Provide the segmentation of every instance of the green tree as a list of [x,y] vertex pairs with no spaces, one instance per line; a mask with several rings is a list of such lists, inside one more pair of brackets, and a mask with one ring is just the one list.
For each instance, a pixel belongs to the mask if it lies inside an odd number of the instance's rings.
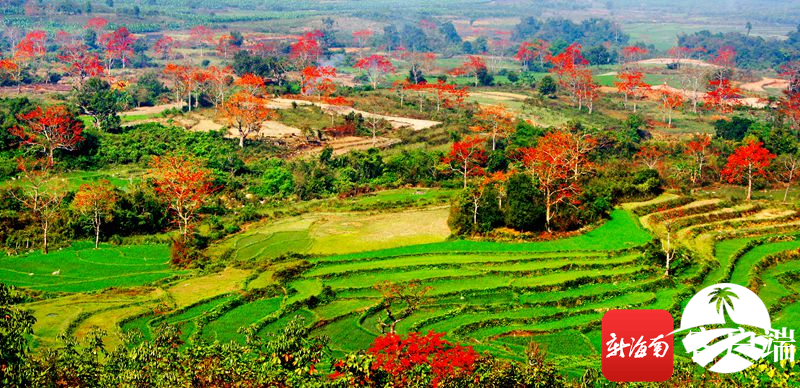
[[82,111],[85,114],[92,117],[94,126],[98,129],[109,132],[113,132],[120,128],[121,120],[118,114],[122,109],[124,98],[121,92],[112,89],[109,83],[99,78],[91,78],[80,88],[76,88],[73,94],[75,103]]
[[550,75],[545,75],[540,81],[537,88],[540,95],[545,96],[551,97],[555,95],[557,91],[557,87],[556,82]]
[[520,231],[538,231],[544,229],[545,221],[545,207],[543,201],[543,197],[532,178],[525,174],[513,174],[509,178],[506,184],[506,206],[504,210],[505,222],[507,226]]
[[32,329],[36,319],[31,313],[16,306],[22,299],[21,295],[11,286],[0,283],[0,317],[4,317],[0,321],[0,386],[32,386],[32,380],[33,375],[29,368],[27,361],[29,349],[28,336],[34,333]]
[[284,164],[280,159],[271,159],[261,177],[261,184],[253,189],[254,193],[263,197],[272,197],[287,198],[293,194],[295,189],[295,183],[293,174]]

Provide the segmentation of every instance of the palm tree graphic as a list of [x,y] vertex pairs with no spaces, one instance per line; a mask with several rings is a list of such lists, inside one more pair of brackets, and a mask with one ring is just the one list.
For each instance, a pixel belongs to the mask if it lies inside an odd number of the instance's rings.
[[722,313],[725,321],[725,326],[730,326],[734,323],[729,314],[729,310],[734,311],[733,303],[731,298],[739,299],[735,293],[731,291],[730,287],[718,287],[713,290],[710,295],[711,296],[710,303],[716,303],[716,311]]

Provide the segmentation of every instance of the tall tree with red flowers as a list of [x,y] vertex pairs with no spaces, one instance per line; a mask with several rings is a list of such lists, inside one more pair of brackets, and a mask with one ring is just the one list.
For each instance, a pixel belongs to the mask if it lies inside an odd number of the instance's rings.
[[478,86],[480,81],[479,78],[479,72],[487,68],[485,61],[481,56],[469,55],[465,61],[461,66],[457,68],[452,70],[451,73],[457,75],[464,75],[473,77],[474,81],[474,86]]
[[639,69],[627,69],[618,73],[617,76],[618,80],[614,84],[619,92],[624,95],[624,103],[626,107],[630,97],[633,101],[633,112],[636,112],[637,108],[637,99],[643,96],[650,89],[650,85],[644,82],[644,75]]
[[59,217],[61,204],[66,195],[65,182],[56,180],[52,173],[49,163],[33,158],[19,158],[18,167],[21,177],[18,181],[18,190],[11,190],[7,192],[30,212],[30,216],[40,227],[42,234],[42,248],[44,254],[48,254],[48,238],[50,229],[55,221]]
[[153,47],[153,51],[162,59],[169,60],[173,58],[173,51],[176,46],[175,40],[171,36],[164,35],[156,41]]
[[534,42],[522,42],[519,47],[514,59],[521,63],[523,70],[528,70],[531,64],[534,60],[538,60],[541,69],[544,67],[544,61],[549,57],[550,53],[549,51],[550,47],[549,43],[541,39],[538,39]]
[[93,17],[87,21],[83,28],[85,29],[89,29],[93,30],[97,32],[105,28],[109,23],[107,19],[100,17]]
[[689,155],[692,161],[692,167],[690,179],[693,184],[696,184],[702,181],[704,168],[709,164],[709,159],[713,156],[713,152],[711,148],[711,137],[708,135],[696,135],[692,140],[687,143],[685,154]]
[[297,41],[290,46],[290,52],[289,57],[295,64],[297,68],[302,69],[309,67],[316,63],[319,58],[322,54],[322,47],[319,40],[323,35],[322,31],[317,30],[315,31],[306,33],[299,37]]
[[206,45],[214,45],[214,34],[213,30],[206,26],[202,25],[194,26],[190,31],[190,36],[191,42],[194,42],[200,49],[200,53],[201,59],[204,58],[204,50]]
[[482,165],[486,163],[487,157],[483,145],[484,141],[481,137],[475,136],[469,136],[460,141],[454,142],[449,152],[441,161],[453,171],[462,175],[464,188],[467,187],[469,177],[482,175],[484,171]]
[[492,151],[496,150],[496,145],[498,138],[504,138],[512,134],[515,130],[515,117],[503,105],[486,105],[481,107],[475,118],[476,124],[470,128],[473,132],[482,133],[486,133],[492,140]]
[[551,132],[540,138],[536,146],[521,149],[522,157],[522,165],[527,173],[534,178],[544,196],[545,204],[545,218],[547,231],[551,231],[551,225],[557,206],[563,203],[574,202],[574,198],[581,190],[578,177],[584,174],[591,166],[588,160],[588,152],[596,142],[590,138],[581,138],[567,131],[560,130]]
[[212,196],[217,189],[213,183],[213,172],[201,165],[199,161],[184,155],[177,154],[164,156],[156,156],[151,160],[149,172],[156,191],[160,198],[174,215],[181,235],[185,239],[192,230],[194,222],[197,217],[197,212]]
[[301,73],[302,81],[301,80],[302,93],[306,95],[317,95],[321,101],[323,97],[331,95],[335,91],[336,87],[333,80],[336,75],[336,69],[330,66],[311,66],[303,69]]
[[360,59],[353,67],[357,69],[361,69],[366,75],[374,90],[377,89],[378,83],[386,78],[387,75],[396,71],[394,66],[388,58],[382,55],[374,54],[373,55]]
[[748,143],[736,149],[728,158],[727,163],[721,175],[731,183],[737,183],[743,181],[747,181],[747,193],[746,200],[750,202],[752,194],[752,185],[754,177],[766,175],[771,162],[776,156],[763,147],[763,143],[755,141],[749,141]]
[[245,90],[242,90],[230,97],[221,107],[219,113],[222,118],[231,128],[236,130],[237,135],[239,139],[239,146],[243,149],[245,140],[249,136],[258,133],[264,123],[274,117],[274,113],[267,106],[268,100],[256,96]]
[[0,59],[0,75],[5,78],[12,80],[17,86],[17,92],[21,94],[22,80],[22,76],[24,69],[24,67],[14,59]]
[[709,81],[709,89],[704,98],[704,107],[709,110],[714,109],[721,113],[731,113],[735,108],[741,104],[739,98],[741,95],[741,91],[739,88],[732,86],[731,82],[727,79],[723,79],[719,80],[715,79]]
[[582,55],[581,49],[581,45],[574,43],[566,48],[563,52],[550,58],[552,66],[550,72],[556,75],[560,86],[570,92],[572,98],[580,111],[585,104],[589,109],[590,114],[593,107],[593,101],[597,96],[597,85],[592,78],[591,71],[587,68],[588,62]]
[[50,165],[54,164],[54,153],[55,149],[73,150],[84,139],[81,135],[84,128],[83,123],[77,119],[64,105],[57,105],[44,109],[37,107],[29,112],[17,115],[20,124],[9,129],[11,134],[21,139],[21,144],[30,146],[37,149],[41,149],[46,155]]
[[136,38],[131,34],[127,28],[123,26],[112,32],[101,36],[100,38],[100,42],[105,49],[105,54],[107,62],[107,69],[111,68],[115,60],[119,60],[123,69],[130,60],[133,55],[133,45]]
[[655,169],[666,155],[667,154],[662,146],[655,144],[646,144],[641,146],[635,157],[639,160],[646,166],[650,169]]
[[83,44],[75,44],[63,48],[61,53],[58,56],[59,60],[63,63],[68,73],[74,77],[78,78],[79,85],[82,86],[87,78],[101,76],[105,71],[103,64],[99,57],[96,53],[90,53],[87,46]]
[[235,43],[235,39],[232,35],[228,34],[222,34],[218,40],[217,45],[217,50],[220,56],[221,56],[226,60],[232,55],[239,51],[239,47]]
[[100,229],[103,222],[111,220],[112,215],[112,211],[117,200],[114,188],[108,180],[102,180],[91,184],[85,184],[81,185],[73,200],[72,206],[81,213],[90,217],[95,231],[95,248],[99,248],[99,243]]
[[667,123],[669,127],[672,127],[672,121],[673,111],[681,107],[684,103],[684,99],[681,93],[672,91],[667,89],[662,89],[658,91],[658,95],[661,105],[662,112],[664,113],[664,119]]

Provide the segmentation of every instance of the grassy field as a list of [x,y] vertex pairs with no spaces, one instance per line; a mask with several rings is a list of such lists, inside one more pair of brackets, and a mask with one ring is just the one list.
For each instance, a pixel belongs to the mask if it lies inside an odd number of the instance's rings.
[[128,287],[146,284],[184,273],[186,271],[175,271],[169,264],[169,247],[162,245],[148,245],[113,247],[104,245],[101,249],[95,249],[92,243],[77,243],[70,247],[44,254],[39,251],[0,260],[0,280],[4,283],[43,291],[62,292],[85,292],[96,291],[112,287]]
[[[448,208],[439,208],[381,213],[354,212],[326,213],[310,213],[277,221],[252,226],[245,231],[230,238],[215,247],[213,252],[222,252],[228,249],[234,249],[236,258],[242,260],[250,260],[258,258],[272,258],[290,252],[318,254],[334,254],[360,251],[365,247],[384,248],[442,241],[450,234],[446,222]],[[391,195],[368,197],[365,203],[378,203],[382,197],[391,200]],[[425,220],[424,226],[420,226],[419,220]],[[397,201],[402,198],[401,194],[396,194]]]
[[[679,243],[699,253],[670,281],[664,280],[662,264],[644,261],[639,247],[664,233],[653,214],[640,210],[679,199],[674,193],[647,202],[626,204],[613,212],[610,220],[580,235],[548,241],[513,243],[457,240],[447,241],[446,225],[437,229],[419,228],[420,222],[445,225],[447,209],[438,207],[389,212],[351,211],[311,213],[249,226],[244,232],[219,244],[245,263],[252,262],[256,268],[227,268],[219,272],[200,274],[173,271],[166,265],[167,247],[154,246],[104,247],[98,251],[81,244],[48,255],[30,254],[1,261],[3,281],[35,289],[63,293],[28,305],[38,319],[34,337],[36,346],[50,346],[61,332],[84,335],[96,326],[109,332],[107,341],[117,345],[119,333],[140,333],[142,339],[151,339],[159,325],[166,323],[179,326],[183,340],[245,341],[242,328],[250,327],[263,336],[279,330],[289,321],[300,316],[315,334],[330,336],[334,355],[366,348],[380,332],[378,318],[385,316],[377,307],[383,298],[374,285],[385,280],[401,284],[416,282],[431,287],[426,301],[397,327],[401,333],[430,330],[447,333],[445,337],[503,357],[520,359],[529,341],[536,341],[546,349],[549,358],[578,376],[586,365],[599,367],[592,357],[600,352],[599,325],[604,312],[616,308],[656,308],[678,313],[688,298],[686,286],[701,287],[728,280],[748,286],[756,264],[769,255],[800,248],[793,231],[792,209],[774,202],[760,202],[758,214],[736,213],[751,206],[708,199],[687,200],[684,209],[702,209],[682,220]],[[799,262],[790,261],[762,269],[758,291],[768,306],[800,296]],[[311,267],[289,282],[279,283],[275,274],[298,263],[267,259],[286,252],[317,253],[307,259]],[[405,201],[416,196],[434,201],[442,193],[397,191],[374,194],[348,202],[371,206],[386,201]],[[792,327],[800,315],[797,301],[777,306],[773,316],[775,323]],[[257,290],[271,290],[266,295],[247,297]],[[21,272],[24,263],[35,272],[33,276]],[[714,221],[713,215],[732,213],[722,221]],[[48,274],[61,268],[61,278]],[[323,292],[333,296],[320,302]]]

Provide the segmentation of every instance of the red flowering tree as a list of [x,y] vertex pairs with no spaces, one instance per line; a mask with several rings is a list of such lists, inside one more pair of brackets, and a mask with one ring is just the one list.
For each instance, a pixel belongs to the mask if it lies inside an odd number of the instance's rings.
[[273,112],[267,106],[268,100],[255,96],[244,89],[230,97],[221,107],[219,113],[222,118],[231,128],[235,130],[239,140],[240,149],[244,147],[244,142],[247,137],[258,133],[265,122],[275,117]]
[[96,53],[89,53],[87,47],[83,44],[76,44],[65,47],[62,52],[58,57],[65,67],[67,72],[74,77],[78,78],[79,85],[83,85],[85,79],[100,76],[106,71],[99,57]]
[[547,134],[540,139],[535,147],[521,148],[522,158],[522,164],[528,174],[536,180],[545,200],[545,218],[547,231],[551,231],[551,224],[557,205],[573,201],[576,195],[580,193],[581,189],[577,178],[589,169],[591,165],[588,160],[588,153],[596,143],[592,138],[582,138],[563,130],[559,130]]
[[623,63],[627,65],[634,64],[639,61],[643,59],[649,52],[649,50],[645,48],[637,46],[627,46],[622,49],[621,55],[623,59]]
[[452,171],[457,172],[462,175],[464,187],[466,189],[469,177],[483,175],[483,169],[482,165],[486,163],[487,157],[483,146],[484,140],[476,136],[471,137],[467,136],[461,141],[455,142],[452,146],[450,151],[442,160]]
[[619,72],[617,75],[618,80],[614,84],[619,92],[624,95],[624,104],[627,106],[629,98],[633,99],[633,112],[636,112],[637,108],[636,100],[644,95],[650,89],[650,85],[644,82],[643,83],[644,74],[638,70],[629,69]]
[[106,68],[110,69],[112,67],[114,60],[119,60],[123,69],[133,55],[133,44],[136,39],[129,31],[126,27],[121,27],[110,33],[102,35],[100,38],[100,42],[105,49],[105,54],[107,62]]
[[240,49],[235,43],[235,39],[232,35],[228,34],[224,34],[218,39],[217,46],[217,50],[219,54],[226,60],[232,55],[236,53]]
[[528,70],[531,64],[534,60],[538,60],[541,69],[544,67],[544,61],[549,57],[550,53],[549,51],[550,47],[549,43],[543,40],[539,39],[534,42],[522,42],[519,47],[517,52],[515,58],[521,65],[523,70]]
[[100,17],[93,17],[87,21],[83,28],[86,29],[90,29],[95,31],[99,31],[105,28],[109,23],[107,19]]
[[475,118],[476,124],[470,128],[473,132],[482,133],[486,133],[492,140],[492,151],[496,149],[497,138],[504,138],[514,133],[516,128],[515,123],[515,116],[508,111],[503,105],[485,105],[480,107],[479,111]]
[[205,70],[208,76],[206,82],[208,89],[210,98],[215,108],[220,106],[225,100],[226,95],[234,78],[234,72],[231,66],[222,67],[210,66]]
[[302,93],[306,95],[317,95],[321,101],[324,96],[329,96],[335,91],[336,87],[333,79],[336,75],[336,70],[334,67],[326,66],[311,66],[303,69],[301,73],[302,81],[301,80],[302,89]]
[[740,105],[739,97],[741,96],[741,91],[739,88],[732,86],[731,82],[727,79],[717,80],[709,80],[709,89],[704,98],[704,107],[709,110],[714,109],[722,113],[729,113],[733,111],[735,107]]
[[459,67],[451,71],[451,74],[456,75],[461,75],[470,76],[474,78],[474,86],[478,87],[479,83],[479,74],[482,70],[486,70],[486,63],[484,59],[479,56],[469,55],[466,61]]
[[560,86],[570,92],[572,99],[577,105],[580,111],[585,103],[591,112],[593,107],[592,102],[597,96],[597,86],[592,79],[591,72],[587,67],[588,61],[582,57],[580,44],[574,43],[566,48],[563,52],[550,58],[552,66],[550,72],[556,75]]
[[200,49],[201,60],[204,56],[204,50],[206,45],[214,45],[214,34],[213,30],[206,26],[200,25],[193,27],[190,31],[190,40],[196,44]]
[[395,68],[391,61],[383,55],[373,54],[373,55],[360,59],[354,66],[354,68],[363,70],[371,84],[373,89],[377,89],[377,86],[380,81],[386,78],[387,74],[395,72]]
[[746,144],[736,149],[729,157],[726,165],[722,172],[723,177],[731,183],[747,181],[747,195],[746,200],[751,201],[753,179],[757,176],[765,176],[772,161],[776,156],[763,147],[763,143],[755,141],[750,141]]
[[360,48],[364,48],[367,42],[371,39],[374,34],[373,30],[367,29],[362,30],[357,30],[352,33],[353,39],[356,46]]
[[248,92],[253,95],[259,96],[263,94],[266,83],[265,79],[263,77],[250,73],[246,73],[236,80],[235,84]]
[[171,36],[164,35],[157,41],[155,43],[153,47],[153,51],[162,59],[167,60],[172,59],[173,55],[173,51],[176,45],[175,41]]
[[176,218],[180,233],[184,240],[193,228],[193,224],[197,217],[197,212],[212,196],[216,189],[213,183],[213,172],[209,169],[202,167],[199,161],[184,155],[170,155],[166,156],[155,156],[151,161],[149,170],[156,192]]
[[17,44],[14,57],[26,61],[33,61],[42,58],[46,53],[46,45],[47,37],[45,31],[39,30],[35,30],[27,33],[23,39]]
[[0,73],[3,77],[11,80],[17,84],[17,92],[20,93],[22,84],[22,75],[24,68],[13,59],[0,59]]
[[782,65],[780,75],[790,83],[785,91],[784,89],[784,96],[779,103],[779,112],[783,114],[794,129],[800,129],[800,61],[792,61]]
[[81,135],[84,128],[82,123],[63,105],[47,107],[44,111],[41,107],[37,107],[31,111],[17,116],[20,125],[9,128],[9,132],[22,140],[21,144],[41,149],[46,155],[50,165],[54,164],[54,151],[57,149],[74,150],[78,143],[84,139]]
[[318,40],[324,35],[321,31],[317,30],[316,31],[305,33],[294,43],[290,47],[290,52],[289,56],[295,64],[297,68],[303,69],[311,66],[316,63],[318,59],[322,54],[322,48]]
[[714,155],[711,146],[711,137],[708,135],[697,135],[692,140],[687,143],[685,153],[691,157],[693,165],[691,172],[690,179],[693,184],[696,184],[702,181],[702,176],[703,170],[708,163],[709,158]]
[[[190,99],[191,95],[189,90],[190,82],[189,78],[190,70],[187,66],[179,65],[173,63],[169,63],[165,65],[163,72],[172,82],[172,88],[175,92],[175,102],[182,102],[184,93],[188,93]],[[191,101],[189,100],[189,106],[191,110]]]
[[111,220],[112,215],[112,211],[117,200],[114,188],[108,180],[102,180],[91,184],[85,184],[81,185],[73,200],[72,206],[81,213],[90,217],[95,231],[95,248],[99,248],[99,241],[100,229],[103,222]]
[[376,338],[368,353],[375,357],[370,369],[385,371],[388,375],[393,387],[426,386],[438,387],[450,379],[470,376],[473,372],[478,356],[472,348],[451,343],[443,339],[444,333],[438,333],[430,332],[424,336],[418,333],[410,333],[406,338],[392,333]]
[[667,153],[661,147],[655,144],[646,144],[641,146],[635,157],[639,160],[646,166],[650,169],[656,169],[660,162],[664,157]]
[[680,108],[684,103],[684,96],[680,93],[665,89],[659,91],[658,95],[661,105],[662,112],[664,113],[664,119],[667,123],[669,127],[672,127],[672,115],[674,110]]

